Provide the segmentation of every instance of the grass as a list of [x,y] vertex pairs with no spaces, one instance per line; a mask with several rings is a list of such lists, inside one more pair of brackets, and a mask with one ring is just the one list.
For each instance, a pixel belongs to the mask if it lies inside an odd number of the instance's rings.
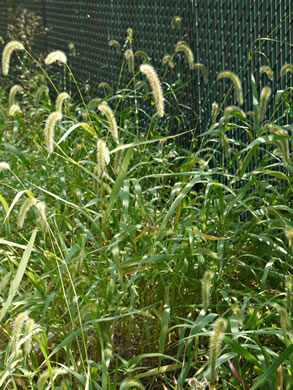
[[[45,121],[55,109],[54,87],[59,91],[63,76],[50,76],[50,68],[35,74],[35,83],[30,84],[20,75],[27,71],[25,64],[31,58],[24,52],[22,73],[14,72],[11,82],[2,79],[1,106],[1,161],[9,163],[10,169],[1,171],[2,234],[0,251],[1,337],[0,387],[10,389],[134,389],[290,389],[293,383],[291,310],[292,238],[292,154],[290,150],[292,126],[292,89],[269,99],[274,113],[270,116],[252,75],[253,114],[242,113],[237,106],[226,109],[224,96],[209,124],[201,123],[199,115],[194,117],[198,129],[192,129],[194,150],[183,149],[169,131],[174,121],[181,125],[180,106],[176,99],[177,90],[162,82],[165,101],[165,116],[159,120],[153,102],[152,89],[143,75],[135,68],[135,74],[130,74],[124,57],[119,82],[128,76],[128,84],[115,90],[104,98],[82,104],[78,96],[64,101],[62,120],[56,121],[53,152],[48,154],[44,135]],[[8,97],[10,87],[18,82],[24,89],[15,96],[21,111],[9,116]],[[17,227],[21,205],[28,199],[32,200],[22,228]],[[111,136],[109,125],[115,115],[118,128],[118,144]],[[107,116],[97,109],[101,102],[107,103]],[[75,80],[68,66],[62,65],[74,84]],[[241,140],[240,133],[246,134],[248,142]],[[33,98],[40,87],[38,102]],[[125,47],[131,51],[130,39]],[[276,118],[277,109],[283,113]],[[141,55],[141,62],[149,60]]]

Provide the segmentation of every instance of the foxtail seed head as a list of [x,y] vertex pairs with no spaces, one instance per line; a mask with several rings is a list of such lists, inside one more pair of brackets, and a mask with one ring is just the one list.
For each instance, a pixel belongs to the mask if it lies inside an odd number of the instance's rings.
[[3,276],[0,282],[0,294],[3,291],[9,281],[11,277],[11,272],[9,272],[4,276]]
[[127,33],[128,39],[131,43],[132,42],[133,36],[133,29],[131,28],[127,28]]
[[127,49],[124,54],[126,61],[127,61],[129,73],[134,73],[134,54],[132,50],[131,49]]
[[49,155],[53,152],[54,140],[54,134],[56,123],[62,119],[62,113],[60,112],[54,111],[56,112],[51,113],[47,119],[45,125],[45,139],[47,150]]
[[280,75],[282,78],[288,71],[292,73],[293,73],[293,65],[291,64],[286,64],[282,66],[284,67],[281,68]]
[[286,225],[284,229],[285,237],[286,235],[287,239],[293,242],[293,228],[291,226],[287,225]]
[[152,93],[154,98],[155,104],[157,111],[158,117],[162,118],[164,115],[164,101],[162,88],[159,79],[155,70],[151,65],[147,64],[144,64],[140,66],[140,72],[146,76],[151,87]]
[[[108,90],[108,94],[111,95],[113,94],[113,90],[111,86],[106,82],[101,82],[98,86],[98,88],[103,88]],[[101,100],[100,98],[99,100]]]
[[12,333],[12,351],[17,355],[19,354],[20,350],[18,345],[20,337],[21,337],[21,333],[23,325],[28,318],[28,313],[26,312],[22,312],[16,317],[13,328]]
[[210,295],[211,283],[214,276],[214,273],[210,271],[206,271],[204,274],[202,281],[202,302],[203,308],[206,312],[207,311],[209,304],[210,299]]
[[238,107],[236,106],[229,106],[225,108],[224,113],[224,117],[226,121],[233,113],[239,113],[242,117],[244,120],[246,117],[245,113]]
[[171,25],[172,29],[176,29],[175,28],[177,24],[179,29],[181,25],[181,18],[179,16],[175,16],[172,18]]
[[36,204],[36,199],[34,198],[30,198],[26,200],[25,201],[19,211],[17,219],[17,227],[19,230],[23,228],[25,218],[30,208]]
[[110,40],[109,42],[109,46],[114,46],[116,48],[117,54],[120,54],[121,50],[121,48],[119,42],[116,40]]
[[234,73],[230,71],[224,71],[220,72],[217,78],[217,79],[228,78],[232,81],[236,91],[237,100],[239,105],[242,105],[243,103],[243,95],[241,83],[239,77]]
[[106,159],[107,148],[106,143],[102,140],[98,140],[97,143],[97,173],[99,177],[102,177],[103,174],[105,169]]
[[268,66],[265,65],[260,68],[260,73],[265,73],[269,79],[270,80],[272,81],[273,79],[273,74],[272,69]]
[[[279,139],[281,140],[277,140],[274,142],[278,148],[280,154],[286,167],[291,164],[289,149],[288,139]],[[288,136],[288,132],[284,130],[275,125],[268,125],[268,128],[270,132],[276,135],[281,136]]]
[[[37,383],[38,387],[38,390],[43,390],[45,384],[47,380],[50,376],[50,373],[48,369],[41,374]],[[58,368],[52,368],[51,371],[53,377],[55,377],[59,375],[63,375],[67,374],[67,370],[66,369]]]
[[181,51],[185,54],[185,57],[188,63],[190,69],[192,70],[194,65],[194,58],[193,53],[189,46],[185,43],[181,41],[177,43],[175,49],[175,53],[177,53]]
[[225,319],[220,317],[216,321],[213,326],[213,329],[210,337],[209,352],[209,362],[211,374],[211,381],[212,385],[215,381],[216,377],[216,363],[217,357],[220,351],[223,338],[224,338],[224,334],[227,324],[226,320]]
[[43,233],[46,233],[48,229],[47,230],[48,225],[46,217],[45,208],[46,207],[44,202],[40,202],[40,201],[36,203],[36,207],[39,215],[40,226]]
[[109,106],[105,103],[102,103],[102,104],[98,106],[99,111],[101,111],[106,117],[109,123],[109,126],[111,134],[115,142],[118,143],[118,129],[115,117],[114,116],[113,112]]
[[140,56],[144,57],[144,58],[146,62],[147,63],[149,64],[150,63],[150,59],[146,52],[145,52],[141,50],[140,51],[136,51],[134,55],[135,56]]
[[197,69],[197,68],[201,70],[203,77],[204,83],[207,84],[208,82],[208,76],[207,71],[204,65],[200,63],[195,63],[194,65],[193,63],[192,69]]
[[70,99],[70,97],[68,93],[67,92],[63,92],[59,94],[56,100],[56,112],[57,112],[61,113],[62,111],[63,102],[67,99]]
[[219,113],[219,106],[215,101],[213,104],[212,102],[211,118],[212,123],[213,125],[216,121],[217,117]]
[[169,55],[165,55],[163,58],[162,63],[163,65],[168,64],[169,68],[172,70],[173,70],[175,66],[173,60],[172,62],[172,57]]
[[8,75],[9,69],[10,59],[13,52],[13,51],[20,50],[24,50],[24,48],[23,44],[17,41],[9,41],[4,48],[2,55],[2,72],[4,76]]
[[9,170],[10,168],[9,164],[5,162],[0,162],[0,172],[5,170]]
[[24,89],[19,85],[15,85],[10,89],[9,96],[9,107],[11,107],[14,103],[15,105],[15,97],[16,93],[21,91]]
[[261,123],[264,119],[266,109],[269,98],[271,94],[271,88],[267,87],[264,87],[261,92],[260,99],[259,109],[258,114],[259,118],[258,118]]
[[11,106],[10,107],[8,115],[11,116],[12,116],[21,111],[21,110],[18,104],[14,104]]
[[27,321],[27,323],[25,328],[25,332],[24,337],[25,335],[26,339],[24,346],[24,352],[26,356],[29,355],[30,352],[32,347],[32,337],[33,331],[35,327],[35,323],[33,319],[29,318]]
[[53,64],[51,63],[58,62],[59,64],[59,65],[68,63],[67,62],[67,58],[64,52],[60,50],[56,50],[48,54],[45,60],[45,64],[48,65]]

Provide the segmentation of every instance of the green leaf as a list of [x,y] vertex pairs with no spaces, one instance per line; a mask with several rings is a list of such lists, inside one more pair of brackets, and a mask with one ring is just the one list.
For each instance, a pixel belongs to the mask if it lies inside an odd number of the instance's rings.
[[128,167],[133,153],[133,149],[131,147],[127,152],[125,157],[122,163],[119,173],[117,177],[111,193],[108,206],[106,210],[106,215],[105,213],[106,218],[109,216],[118,197],[125,178],[126,176]]
[[281,353],[279,357],[274,360],[270,367],[268,367],[260,377],[258,377],[254,384],[251,388],[251,390],[255,390],[259,388],[263,385],[267,383],[268,383],[269,378],[274,374],[276,374],[278,368],[293,352],[293,345],[290,345],[286,350]]
[[35,228],[28,243],[21,260],[14,279],[11,283],[7,299],[0,313],[0,322],[1,322],[5,315],[17,291],[20,284],[26,268],[33,246],[37,232],[37,228],[36,230]]

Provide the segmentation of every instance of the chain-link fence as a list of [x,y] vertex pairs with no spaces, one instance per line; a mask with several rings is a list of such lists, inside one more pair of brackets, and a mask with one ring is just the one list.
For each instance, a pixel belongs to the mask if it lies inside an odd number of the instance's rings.
[[[19,5],[34,11],[41,16],[48,33],[43,41],[37,45],[36,51],[60,49],[66,52],[75,77],[83,84],[88,83],[92,97],[98,94],[97,87],[100,82],[107,82],[115,89],[121,68],[124,44],[127,36],[126,29],[133,28],[133,51],[143,50],[147,53],[160,76],[169,84],[175,84],[176,80],[189,81],[188,85],[179,91],[178,99],[181,103],[181,113],[180,132],[192,128],[196,122],[195,112],[201,116],[203,125],[197,132],[203,131],[210,118],[211,104],[215,101],[220,103],[230,85],[223,80],[215,81],[219,72],[226,69],[240,74],[244,90],[244,111],[252,110],[252,97],[250,93],[250,71],[255,73],[258,88],[270,82],[273,91],[293,83],[292,78],[289,74],[281,81],[279,75],[282,64],[293,62],[293,21],[293,5],[291,0],[256,0],[252,1],[242,0],[64,0],[8,0],[0,3],[0,32],[5,38],[5,31],[11,15]],[[161,64],[164,55],[174,53],[175,43],[183,39],[191,48],[195,57],[195,61],[203,63],[207,67],[209,82],[205,85],[199,70],[190,70],[181,52],[174,57],[175,67],[173,73]],[[271,83],[264,75],[259,74],[260,65],[268,65],[273,69],[274,79]],[[122,54],[117,54],[114,46],[110,47],[108,43],[113,38],[121,44]],[[181,23],[172,28],[171,21],[174,16],[181,17]],[[227,105],[235,100],[233,91],[227,100]],[[135,56],[136,70],[143,59]],[[75,55],[70,54],[69,43],[75,46]]]

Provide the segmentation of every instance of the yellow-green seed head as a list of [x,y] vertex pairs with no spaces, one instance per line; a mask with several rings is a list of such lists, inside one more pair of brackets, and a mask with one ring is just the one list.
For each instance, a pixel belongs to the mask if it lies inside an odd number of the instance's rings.
[[137,51],[136,51],[134,55],[135,56],[140,56],[144,58],[145,60],[145,62],[149,64],[150,63],[150,59],[146,52],[145,52],[141,50]]
[[224,112],[224,116],[225,120],[229,120],[227,119],[234,113],[239,113],[244,120],[246,117],[245,113],[239,107],[235,106],[229,106],[225,108]]
[[62,113],[57,111],[51,113],[47,119],[45,125],[45,139],[47,150],[49,155],[53,152],[54,144],[54,136],[55,128],[57,121],[63,120],[62,119]]
[[61,113],[62,111],[63,103],[66,99],[70,99],[70,97],[68,93],[67,92],[63,92],[59,94],[56,100],[56,112],[57,112]]
[[173,70],[175,66],[171,56],[169,55],[165,55],[162,60],[162,63],[163,65],[168,64],[169,68],[172,70]]
[[24,48],[23,44],[17,41],[9,41],[5,47],[4,47],[2,55],[2,72],[4,76],[8,75],[9,69],[10,59],[13,52],[14,51],[20,50],[24,50]]
[[282,77],[288,72],[293,73],[293,65],[291,64],[286,64],[284,65],[283,65],[280,72],[280,76]]
[[102,104],[98,106],[99,111],[101,111],[106,117],[109,123],[109,126],[111,134],[115,142],[118,143],[118,129],[115,117],[112,110],[111,109],[106,103],[102,103]]
[[99,88],[107,89],[108,91],[108,95],[112,95],[113,94],[113,90],[111,86],[106,82],[102,82],[98,85],[98,89]]
[[259,118],[259,122],[262,122],[264,119],[265,113],[267,106],[268,101],[271,94],[271,88],[268,87],[264,87],[261,92],[260,99],[259,109],[258,114]]
[[270,81],[271,80],[272,82],[273,78],[273,74],[272,69],[268,66],[265,65],[261,67],[260,70],[261,75],[262,73],[266,74]]
[[142,64],[140,67],[140,72],[146,76],[151,87],[151,88],[157,111],[158,117],[162,118],[164,115],[164,101],[162,88],[157,74],[155,70],[151,65],[147,64]]
[[208,76],[207,71],[204,65],[200,63],[195,63],[194,65],[193,63],[192,69],[200,69],[202,73],[204,82],[206,85],[208,82]]
[[10,168],[9,164],[5,162],[0,162],[0,172],[5,170],[9,170]]
[[129,73],[134,73],[134,55],[132,50],[131,49],[127,49],[124,54],[126,61],[127,61]]
[[15,105],[15,97],[17,92],[20,92],[24,89],[19,85],[15,85],[10,89],[9,96],[9,107],[11,107],[14,103]]
[[179,16],[175,16],[172,18],[171,25],[172,29],[175,29],[176,25],[177,25],[179,29],[181,25],[181,18]]
[[194,58],[193,53],[189,46],[181,41],[177,43],[175,49],[175,53],[182,52],[184,53],[190,69],[192,70],[194,65]]
[[25,322],[29,317],[27,312],[22,312],[16,317],[13,328],[12,333],[12,338],[11,336],[12,342],[12,351],[17,355],[20,353],[19,342],[21,336],[22,328]]
[[230,71],[223,71],[221,72],[220,72],[217,78],[218,79],[229,78],[232,82],[234,86],[236,92],[237,100],[238,104],[241,105],[243,104],[243,95],[241,83],[239,77],[234,73]]
[[216,321],[213,326],[212,332],[210,337],[209,352],[209,362],[211,373],[211,381],[212,385],[215,381],[216,377],[216,360],[221,348],[223,337],[224,339],[224,334],[227,324],[226,320],[225,319],[220,317]]
[[[50,376],[49,370],[46,370],[41,374],[37,383],[38,387],[38,390],[43,390],[45,384],[47,380]],[[67,374],[67,370],[62,368],[52,368],[51,370],[53,378],[53,379],[60,375],[64,375]]]
[[114,46],[116,48],[117,54],[120,54],[121,50],[121,48],[119,42],[116,40],[110,40],[109,42],[109,46]]
[[45,64],[48,65],[49,65],[56,62],[60,65],[65,64],[67,63],[67,59],[66,55],[63,51],[59,50],[57,50],[48,54],[45,60]]
[[37,202],[35,198],[28,198],[30,199],[26,199],[22,205],[19,211],[17,219],[17,227],[19,230],[23,228],[25,218],[27,214],[31,207],[36,205],[36,201]]
[[12,104],[14,105],[10,106],[8,115],[11,116],[15,115],[17,113],[21,112],[21,110],[18,104]]

